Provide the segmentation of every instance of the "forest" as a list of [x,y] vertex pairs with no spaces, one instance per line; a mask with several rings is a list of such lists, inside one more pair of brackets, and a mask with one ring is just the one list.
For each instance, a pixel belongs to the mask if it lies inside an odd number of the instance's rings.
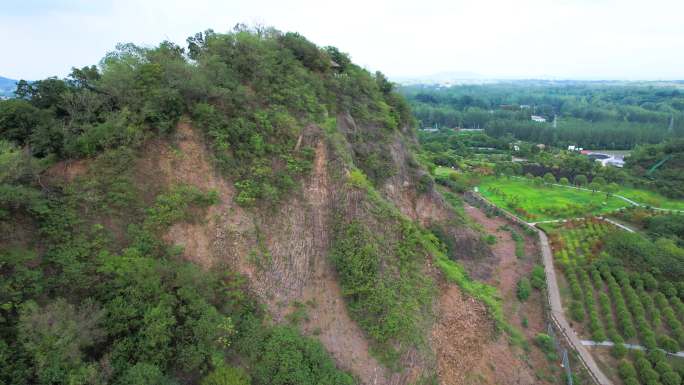
[[[401,86],[400,92],[406,96],[417,119],[423,128],[479,128],[495,138],[502,138],[508,135],[520,140],[562,147],[573,145],[593,149],[612,149],[629,150],[640,144],[657,144],[666,139],[684,136],[684,91],[679,83],[582,82],[578,81],[517,81],[478,85],[456,85],[447,87],[432,85]],[[532,115],[544,118],[546,122],[531,121]]]

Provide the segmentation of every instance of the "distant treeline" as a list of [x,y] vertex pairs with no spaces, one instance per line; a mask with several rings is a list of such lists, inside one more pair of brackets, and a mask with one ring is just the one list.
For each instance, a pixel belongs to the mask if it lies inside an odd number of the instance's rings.
[[[510,134],[518,139],[552,145],[568,145],[575,144],[585,147],[609,149],[629,149],[638,144],[658,143],[668,138],[684,136],[684,92],[673,86],[634,85],[628,84],[617,85],[604,83],[578,82],[559,83],[549,82],[522,82],[445,87],[422,85],[401,87],[401,92],[407,96],[415,115],[422,127],[449,127],[482,128],[491,136],[498,137]],[[535,122],[530,119],[533,114],[546,118],[546,123]],[[557,129],[552,123],[557,116]]]

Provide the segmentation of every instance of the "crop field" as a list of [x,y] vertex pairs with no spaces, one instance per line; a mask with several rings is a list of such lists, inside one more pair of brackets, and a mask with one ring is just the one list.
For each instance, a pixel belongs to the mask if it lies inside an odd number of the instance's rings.
[[681,325],[684,318],[684,304],[671,283],[658,281],[648,272],[627,271],[608,263],[608,257],[604,251],[602,238],[611,231],[619,231],[612,225],[594,218],[562,223],[551,223],[540,225],[549,236],[557,268],[562,271],[568,285],[564,302],[571,319],[581,326],[577,329],[582,338],[597,341],[611,340],[618,345],[613,348],[613,356],[619,359],[626,355],[625,343],[639,344],[648,348],[649,354],[632,352],[619,365],[632,367],[619,369],[622,377],[629,376],[635,372],[642,379],[656,374],[661,378],[671,375],[672,368],[668,364],[663,351],[674,352],[684,349],[684,330]]
[[540,221],[569,218],[606,213],[625,207],[628,203],[613,196],[608,197],[603,193],[594,193],[589,191],[567,188],[559,186],[539,185],[530,180],[519,178],[487,177],[482,179],[479,188],[481,194],[499,207],[506,209],[528,221]]

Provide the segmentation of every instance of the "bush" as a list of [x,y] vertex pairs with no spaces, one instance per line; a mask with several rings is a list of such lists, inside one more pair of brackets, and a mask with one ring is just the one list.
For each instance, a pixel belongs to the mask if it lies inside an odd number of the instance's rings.
[[209,374],[201,381],[201,385],[249,385],[251,381],[250,377],[241,369],[227,366],[220,366]]
[[311,338],[303,337],[294,329],[290,327],[280,326],[265,331],[260,324],[253,324],[247,332],[245,343],[250,343],[248,355],[253,363],[252,375],[255,383],[267,385],[295,384],[330,384],[349,385],[354,384],[353,378],[348,374],[337,369],[334,362],[327,353],[319,341]]
[[637,377],[637,372],[633,365],[628,361],[622,359],[618,365],[618,372],[620,376],[623,380],[628,380],[626,379],[632,378],[636,379]]
[[544,268],[542,265],[535,265],[531,273],[531,284],[533,288],[540,290],[544,289],[546,286],[546,278]]
[[582,304],[582,302],[573,300],[570,305],[570,311],[571,317],[574,321],[581,322],[584,320],[585,313],[584,308]]
[[552,337],[547,334],[543,333],[538,333],[535,338],[535,343],[546,355],[548,359],[552,361],[557,359],[555,347],[555,344]]
[[611,354],[616,358],[621,358],[626,356],[628,350],[624,343],[619,342],[615,342],[611,350]]
[[679,345],[677,341],[666,335],[660,335],[657,339],[659,347],[667,351],[672,353],[680,351],[679,350]]
[[668,372],[661,373],[661,381],[663,385],[680,385],[681,383],[681,378],[679,374],[673,371],[666,371]]
[[530,283],[528,279],[524,277],[523,277],[518,281],[517,286],[517,291],[516,289],[517,298],[522,302],[526,301],[527,300],[529,296],[531,291],[531,287]]

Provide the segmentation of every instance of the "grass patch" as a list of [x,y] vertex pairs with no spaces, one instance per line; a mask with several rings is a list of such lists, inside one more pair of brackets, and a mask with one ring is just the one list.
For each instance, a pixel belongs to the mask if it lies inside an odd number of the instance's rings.
[[656,192],[634,188],[624,187],[619,190],[617,194],[637,202],[643,205],[659,208],[674,210],[684,210],[684,200],[671,199],[661,195]]
[[440,177],[449,177],[449,175],[454,173],[456,172],[452,169],[448,167],[441,166],[437,166],[434,172],[435,176]]
[[519,178],[487,177],[482,179],[479,187],[480,193],[497,206],[504,208],[529,221],[539,221],[559,219],[598,214],[610,212],[626,206],[626,202],[614,196],[608,197],[605,194],[556,186],[535,185],[532,181]]

